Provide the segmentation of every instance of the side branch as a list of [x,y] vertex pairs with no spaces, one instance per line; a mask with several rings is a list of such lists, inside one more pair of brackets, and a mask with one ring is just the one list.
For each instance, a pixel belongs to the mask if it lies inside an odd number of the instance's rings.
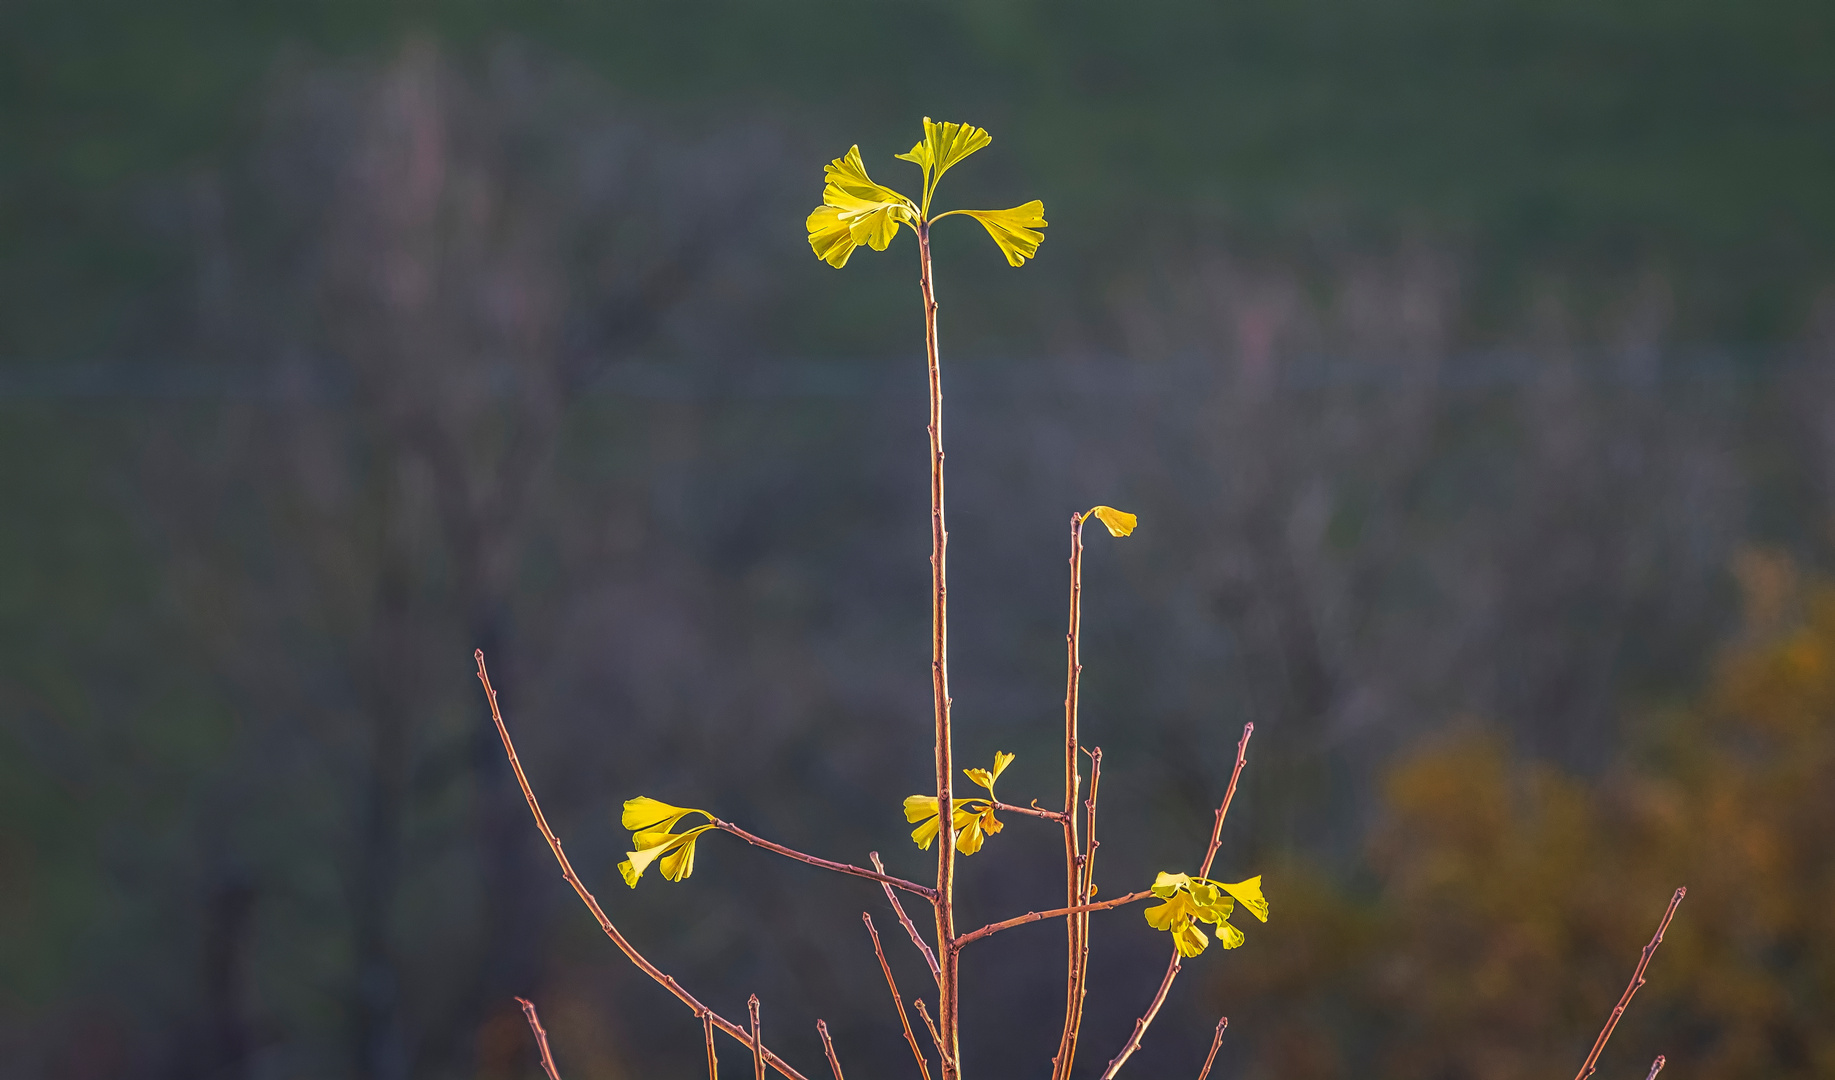
[[1062,812],[1049,810],[1037,807],[1028,807],[994,801],[993,808],[997,811],[1028,816],[1056,822],[1061,822],[1065,820],[1065,816]]
[[[1645,973],[1680,903],[1686,895],[1686,887],[1679,887],[1674,893],[1653,937],[1643,949],[1631,979],[1597,1038],[1576,1079],[1585,1080],[1594,1074],[1599,1057],[1635,992],[1645,984]],[[1662,1065],[1663,1059],[1659,1057],[1652,1070],[1652,1077]]]
[[1151,897],[1151,890],[1142,890],[1104,901],[1078,905],[1040,912],[1030,912],[1024,915],[984,926],[957,938],[953,944],[958,949],[972,942],[1003,930],[1052,918],[1069,916],[1119,907]]
[[[1129,1040],[1105,1069],[1100,1080],[1111,1080],[1130,1056],[1139,1049],[1145,1032],[1165,1002],[1171,986],[1181,969],[1183,958],[1175,946],[1160,985],[1148,1008],[1137,1021]],[[1246,762],[1246,748],[1254,730],[1254,723],[1246,723],[1238,744],[1235,763],[1223,800],[1215,813],[1212,832],[1198,877],[1207,879],[1220,844],[1221,830],[1231,804]]]
[[917,1061],[923,1080],[931,1080],[926,1059],[914,1036],[902,998],[884,955],[876,928],[868,913],[863,913],[863,921],[871,936],[876,954],[895,1004],[907,1042]]
[[[887,899],[913,943],[924,957],[934,978],[941,985],[941,970],[935,955],[929,944],[925,942],[889,884],[882,882],[882,887]],[[877,851],[868,853],[875,870],[884,873],[884,866]]]
[[545,1075],[551,1080],[560,1080],[550,1049],[546,1033],[540,1022],[535,1005],[530,1001],[520,997],[514,998],[520,1005],[538,1045],[540,1060]]
[[497,695],[489,679],[482,650],[475,651],[478,675],[488,699],[493,719],[505,748],[507,757],[537,825],[561,869],[564,880],[570,885],[598,922],[603,932],[630,961],[694,1012],[749,1048],[767,1064],[789,1080],[808,1080],[803,1075],[774,1053],[754,1041],[744,1029],[713,1012],[648,960],[616,929],[592,894],[582,883],[565,855],[560,841],[551,828],[527,779],[500,711]]
[[823,1044],[826,1057],[836,1080],[844,1080],[842,1070],[839,1064],[829,1032],[824,1020],[818,1019],[817,1024],[818,1033]]
[[878,881],[883,885],[899,888],[934,902],[937,895],[934,889],[900,878],[849,864],[824,859],[806,854],[757,836],[731,823],[716,818],[713,823],[718,828],[754,845],[804,863],[840,873]]
[[1222,1038],[1228,1026],[1228,1016],[1223,1016],[1220,1020],[1216,1028],[1211,1048],[1199,1075],[1197,1080],[1206,1080],[1219,1050]]
[[1647,1076],[1647,1080],[1655,1080],[1658,1073],[1662,1070],[1666,1063],[1666,1059],[1664,1055],[1658,1055],[1654,1061]]

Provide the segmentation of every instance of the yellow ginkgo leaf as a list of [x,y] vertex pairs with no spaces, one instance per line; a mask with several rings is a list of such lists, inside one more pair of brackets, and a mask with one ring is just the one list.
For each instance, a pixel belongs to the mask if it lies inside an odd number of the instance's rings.
[[993,793],[993,785],[1003,771],[1014,759],[1016,755],[996,751],[994,766],[992,770],[978,768],[964,769],[964,773],[975,783]]
[[1196,957],[1204,951],[1209,943],[1208,937],[1193,923],[1186,920],[1173,931],[1175,945],[1181,956],[1188,958]]
[[938,123],[925,116],[924,121],[925,136],[909,153],[896,156],[901,159],[914,162],[924,170],[925,204],[928,207],[928,197],[944,173],[952,166],[991,143],[991,136],[983,129],[968,124],[949,122]]
[[914,224],[918,207],[910,200],[894,190],[870,180],[856,145],[841,158],[833,159],[825,171],[824,202],[805,219],[809,240],[816,255],[837,268],[844,266],[853,249],[863,243],[879,251],[889,246],[901,223]]
[[981,223],[1006,257],[1011,266],[1021,267],[1026,259],[1034,256],[1044,236],[1038,230],[1049,226],[1044,218],[1042,201],[1034,200],[1018,206],[1003,210],[968,210],[950,211],[971,216]]
[[634,889],[641,876],[654,861],[662,859],[662,869],[666,879],[680,881],[692,872],[694,844],[700,834],[715,827],[709,823],[679,834],[656,832],[640,834],[636,839],[638,850],[627,852],[627,860],[619,864],[618,869],[628,886]]
[[639,797],[624,801],[621,820],[624,828],[636,832],[658,829],[669,831],[684,816],[691,813],[706,813],[698,810],[677,807],[646,797]]
[[1086,516],[1095,516],[1108,530],[1113,537],[1124,537],[1130,535],[1137,525],[1138,519],[1136,515],[1118,510],[1105,505],[1100,505],[1093,508]]
[[1221,888],[1225,890],[1261,921],[1265,923],[1268,919],[1269,907],[1261,889],[1261,875],[1238,883],[1219,883]]
[[[955,800],[952,814],[956,832],[956,848],[964,854],[974,854],[982,845],[984,836],[999,832],[1004,826],[992,815],[992,802],[984,799]],[[913,795],[904,800],[906,821],[919,824],[911,833],[913,841],[925,851],[941,832],[940,818],[937,799],[933,796]]]
[[1150,888],[1154,895],[1164,898],[1170,898],[1192,880],[1188,875],[1159,872],[1154,883]]

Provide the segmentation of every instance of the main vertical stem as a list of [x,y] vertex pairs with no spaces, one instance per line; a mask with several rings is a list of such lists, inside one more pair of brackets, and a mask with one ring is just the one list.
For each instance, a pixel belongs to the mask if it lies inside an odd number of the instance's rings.
[[916,226],[920,255],[920,283],[923,297],[929,384],[929,432],[931,471],[931,539],[933,642],[933,681],[936,785],[940,826],[935,905],[937,949],[941,963],[939,1014],[942,1080],[956,1080],[960,1077],[958,1023],[958,949],[954,942],[953,883],[956,832],[953,821],[952,777],[954,772],[947,667],[947,641],[946,530],[944,510],[944,456],[941,427],[941,396],[936,302],[933,285],[931,250],[927,223]]
[[[1064,729],[1064,815],[1062,822],[1066,871],[1066,907],[1073,907],[1087,902],[1082,871],[1086,857],[1079,847],[1076,806],[1080,785],[1080,744],[1079,719],[1081,576],[1083,515],[1071,515],[1070,594],[1067,639],[1067,682]],[[1065,1019],[1058,1052],[1053,1061],[1053,1080],[1065,1080],[1074,1062],[1085,990],[1088,914],[1066,916],[1067,968]]]

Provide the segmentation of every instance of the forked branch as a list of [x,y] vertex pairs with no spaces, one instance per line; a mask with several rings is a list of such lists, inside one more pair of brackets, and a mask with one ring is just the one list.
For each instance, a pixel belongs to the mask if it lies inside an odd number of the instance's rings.
[[564,880],[570,885],[598,922],[602,930],[618,949],[638,968],[661,985],[696,1014],[752,1049],[756,1057],[790,1080],[808,1079],[777,1055],[756,1042],[744,1029],[715,1013],[644,957],[615,927],[592,894],[579,879],[564,852],[561,842],[550,827],[527,778],[501,715],[497,694],[489,679],[482,650],[475,650],[477,673],[488,699],[494,722],[504,745],[507,757],[537,825],[561,869]]
[[[1675,892],[1652,938],[1643,949],[1631,979],[1607,1020],[1575,1080],[1586,1080],[1594,1074],[1600,1055],[1633,996],[1645,983],[1645,973],[1679,905],[1686,895],[1686,887],[1679,887]],[[1662,1065],[1663,1059],[1659,1056],[1651,1072],[1652,1078]]]
[[[1175,945],[1161,983],[1147,1010],[1138,1019],[1129,1040],[1105,1068],[1100,1080],[1111,1080],[1131,1055],[1139,1049],[1145,1032],[1165,1002],[1171,986],[1181,969],[1182,957]],[[1239,741],[1235,764],[1223,799],[1214,816],[1213,830],[1198,876],[1207,879],[1220,844],[1221,830],[1236,791],[1246,760],[1246,748],[1254,730],[1254,723],[1246,723]]]

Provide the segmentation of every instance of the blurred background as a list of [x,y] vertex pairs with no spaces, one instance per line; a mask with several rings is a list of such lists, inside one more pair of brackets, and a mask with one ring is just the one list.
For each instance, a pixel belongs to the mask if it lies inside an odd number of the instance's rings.
[[[18,2],[0,6],[0,1051],[6,1075],[37,1078],[533,1078],[539,1072],[514,994],[540,1004],[568,1080],[702,1075],[699,1023],[616,953],[559,878],[506,768],[470,659],[485,649],[530,775],[589,886],[651,957],[729,1017],[759,992],[770,1043],[814,1077],[822,1016],[852,1076],[912,1071],[858,912],[873,911],[908,995],[926,981],[876,890],[710,836],[689,881],[621,884],[618,802],[639,793],[715,812],[806,851],[924,876],[898,801],[929,784],[925,402],[914,249],[908,236],[835,272],[812,257],[802,231],[826,162],[857,142],[877,179],[908,188],[923,115],[986,126],[994,146],[949,176],[948,205],[1003,206],[1041,197],[1051,224],[1038,260],[1015,272],[970,224],[937,239],[950,460],[956,745],[966,765],[1016,751],[1004,799],[1056,798],[1068,514],[1104,502],[1141,515],[1133,538],[1092,537],[1086,567],[1084,732],[1104,753],[1101,890],[1112,895],[1197,863],[1242,723],[1257,724],[1216,875],[1264,874],[1274,918],[1187,965],[1131,1074],[1195,1076],[1218,1014],[1230,1015],[1219,1077],[1557,1078],[1578,1066],[1676,884],[1692,889],[1601,1069],[1633,1077],[1661,1051],[1678,1077],[1835,1077],[1835,583],[1835,9],[1819,0],[1073,2],[257,3]],[[973,1076],[1045,1076],[1062,1005],[1059,934],[1015,929],[969,952],[963,1034]],[[1096,1075],[1152,996],[1169,947],[1133,910],[1099,915],[1081,1075]],[[962,868],[964,923],[1050,906],[1062,891],[1056,834],[1019,819]]]

